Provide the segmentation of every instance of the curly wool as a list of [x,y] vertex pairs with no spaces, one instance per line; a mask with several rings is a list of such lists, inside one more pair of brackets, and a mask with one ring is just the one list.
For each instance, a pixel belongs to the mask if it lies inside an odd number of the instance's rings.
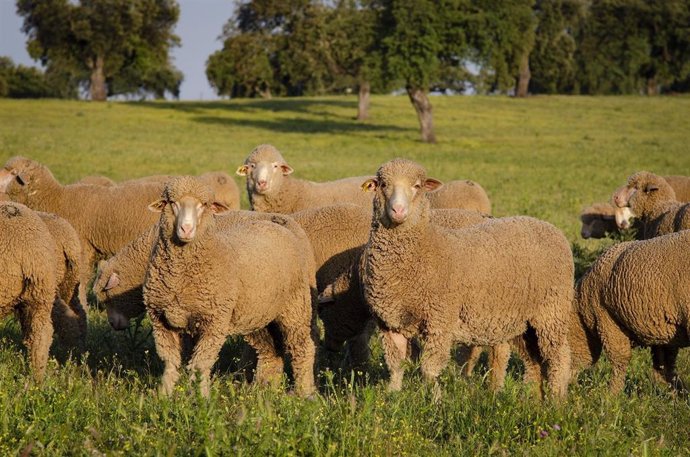
[[[425,343],[421,369],[427,379],[435,379],[446,364],[453,341],[471,345],[497,345],[525,333],[529,327],[535,330],[539,350],[544,357],[551,389],[558,396],[565,396],[570,369],[570,354],[567,342],[567,332],[573,293],[573,262],[569,245],[562,233],[550,224],[527,217],[497,219],[463,229],[451,230],[430,224],[428,200],[414,197],[406,221],[398,225],[393,223],[385,210],[386,197],[379,184],[375,195],[371,234],[362,257],[360,272],[364,294],[383,331],[384,350],[391,375],[391,388],[399,390],[402,379],[400,341],[420,334]],[[383,165],[377,172],[379,183],[393,182],[402,176],[411,184],[426,180],[426,170],[413,162],[397,159]]]

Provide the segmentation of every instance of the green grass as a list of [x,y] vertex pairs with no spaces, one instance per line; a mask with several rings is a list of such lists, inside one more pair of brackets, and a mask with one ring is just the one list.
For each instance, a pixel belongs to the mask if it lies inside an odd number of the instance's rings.
[[[513,359],[505,391],[493,395],[483,382],[484,365],[472,379],[461,379],[458,367],[450,366],[442,377],[443,397],[438,403],[413,369],[401,393],[385,393],[385,368],[378,343],[364,382],[353,382],[348,373],[321,372],[319,397],[309,402],[272,388],[247,386],[236,372],[239,349],[232,341],[224,348],[209,402],[200,398],[185,379],[171,399],[159,399],[154,393],[161,370],[146,323],[136,332],[116,333],[109,330],[103,311],[90,310],[88,353],[81,361],[51,362],[46,381],[38,387],[30,380],[15,320],[0,321],[0,456],[30,451],[34,455],[78,454],[213,455],[301,454],[322,455],[514,454],[523,455],[681,455],[690,453],[690,404],[687,397],[675,396],[652,383],[648,351],[636,350],[623,396],[610,395],[606,383],[611,370],[606,362],[581,374],[562,405],[536,402],[519,380],[520,362]],[[416,117],[406,97],[373,97],[370,122],[355,122],[356,100],[350,97],[198,103],[92,103],[72,101],[0,101],[0,162],[14,155],[25,155],[48,165],[61,182],[72,182],[86,175],[103,174],[118,180],[159,173],[197,173],[214,168],[233,172],[256,144],[269,142],[279,147],[299,177],[317,180],[372,174],[383,161],[400,156],[421,161],[432,176],[443,180],[470,178],[480,182],[490,194],[496,215],[528,214],[555,223],[573,243],[581,271],[609,241],[579,241],[579,211],[591,202],[602,201],[634,171],[645,169],[662,174],[690,174],[690,97],[537,97],[521,100],[499,97],[433,97],[437,145],[420,143]],[[690,356],[682,350],[678,368],[685,382],[690,382]]]

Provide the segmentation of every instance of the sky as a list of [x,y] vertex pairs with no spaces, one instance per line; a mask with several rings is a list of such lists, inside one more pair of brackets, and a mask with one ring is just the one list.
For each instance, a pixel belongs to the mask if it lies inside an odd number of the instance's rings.
[[[181,47],[173,49],[171,54],[175,65],[184,75],[180,98],[184,100],[212,100],[217,98],[213,90],[209,85],[205,75],[205,64],[209,55],[222,47],[222,42],[218,40],[223,26],[231,16],[234,10],[234,0],[177,0],[180,7],[180,15],[175,32],[181,39]],[[26,50],[26,35],[21,32],[22,19],[15,13],[15,0],[0,0],[0,56],[9,56],[17,64],[40,67],[39,63],[32,60]]]

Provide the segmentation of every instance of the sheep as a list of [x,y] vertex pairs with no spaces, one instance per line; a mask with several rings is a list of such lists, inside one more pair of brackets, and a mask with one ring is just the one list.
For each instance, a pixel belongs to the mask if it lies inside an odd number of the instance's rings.
[[629,226],[631,217],[639,218],[643,229],[642,239],[648,239],[658,236],[690,228],[690,204],[684,204],[677,201],[673,188],[661,177],[649,172],[642,171],[634,174],[629,178],[626,186],[616,191],[612,199],[617,206],[616,217],[619,227],[624,228]]
[[56,276],[58,284],[57,294],[52,311],[52,319],[55,332],[61,342],[80,351],[84,350],[87,327],[86,313],[79,296],[80,273],[79,266],[81,255],[81,246],[79,237],[74,228],[64,219],[53,214],[42,212],[36,212],[46,226],[56,245]]
[[56,244],[46,225],[36,213],[25,206],[14,202],[1,202],[0,207],[0,224],[2,235],[0,239],[0,265],[3,272],[3,286],[0,290],[0,319],[15,311],[18,316],[33,375],[36,381],[42,381],[45,375],[49,351],[53,334],[51,315],[57,291],[57,271]]
[[[111,256],[145,229],[155,223],[157,216],[146,210],[148,203],[159,197],[161,188],[158,183],[145,183],[130,185],[121,185],[110,187],[83,184],[61,185],[46,167],[32,160],[21,157],[13,157],[6,162],[4,169],[0,170],[0,192],[5,192],[12,200],[24,204],[33,209],[53,213],[67,220],[74,228],[80,236],[82,248],[82,261],[80,267],[82,274],[81,283],[84,287],[89,281],[97,259]],[[80,292],[82,303],[86,303],[85,290],[83,286]]]
[[314,380],[315,348],[313,338],[312,301],[310,261],[303,251],[304,246],[291,231],[277,224],[265,221],[249,221],[225,230],[218,229],[213,214],[228,211],[224,206],[213,201],[211,188],[192,177],[181,177],[167,184],[161,198],[150,205],[151,210],[160,213],[158,231],[149,262],[143,289],[144,300],[152,326],[157,352],[166,365],[159,390],[163,394],[169,394],[179,376],[178,372],[181,361],[180,333],[196,335],[197,341],[188,366],[200,379],[200,388],[203,395],[208,397],[210,370],[226,337],[232,334],[242,334],[258,354],[257,378],[261,378],[263,371],[278,359],[278,349],[269,325],[273,323],[284,337],[285,350],[291,355],[297,393],[307,397],[315,391]]
[[673,188],[676,195],[676,199],[681,202],[690,202],[690,177],[677,175],[671,175],[667,176],[663,176],[663,179]]
[[[246,186],[251,208],[256,211],[288,214],[314,207],[326,206],[341,203],[350,203],[370,208],[373,197],[369,194],[362,192],[359,185],[366,177],[354,177],[319,183],[297,179],[290,176],[294,171],[274,146],[263,143],[255,148],[236,171],[238,175],[246,177]],[[433,192],[428,193],[433,208],[456,208],[474,210],[487,214],[491,214],[491,204],[487,194],[479,184],[468,180],[460,180],[450,182]]]
[[588,343],[579,345],[581,356],[573,357],[582,361],[575,369],[595,363],[603,349],[612,366],[610,388],[612,392],[620,392],[624,385],[626,371],[631,355],[631,346],[651,346],[655,378],[672,385],[679,383],[675,367],[675,362],[679,348],[690,345],[690,290],[685,286],[690,265],[690,258],[686,248],[690,242],[690,231],[683,231],[656,237],[648,240],[627,242],[615,245],[598,258],[577,284],[575,306]]
[[619,232],[616,222],[615,213],[615,208],[609,203],[595,203],[581,211],[580,220],[582,224],[581,231],[581,237],[585,239],[592,238],[604,238],[607,234]]
[[[316,208],[312,208],[291,214],[293,218],[303,227],[314,249],[317,272],[317,287],[320,293],[319,316],[324,324],[324,347],[331,352],[338,352],[344,343],[348,341],[348,351],[354,368],[362,366],[369,359],[369,340],[373,330],[371,313],[360,292],[356,268],[368,237],[372,214],[371,209],[349,204],[342,204]],[[432,222],[449,227],[460,227],[482,222],[487,216],[473,211],[441,209],[431,211]]]
[[[240,209],[240,193],[236,183],[227,173],[219,171],[214,172],[207,172],[198,176],[204,181],[213,189],[216,199],[231,209]],[[144,183],[159,183],[161,192],[164,184],[176,176],[170,175],[152,175],[144,177],[128,180],[119,184],[128,185]],[[77,181],[77,184],[90,184],[110,187],[118,185],[114,180],[104,176],[88,176]]]
[[416,162],[395,158],[379,167],[376,177],[363,182],[363,189],[375,192],[370,237],[365,247],[360,265],[362,289],[380,328],[385,357],[390,376],[389,390],[401,390],[403,373],[401,364],[406,355],[408,339],[419,335],[425,344],[421,359],[421,370],[425,379],[434,382],[448,361],[451,346],[454,341],[469,345],[494,345],[507,342],[518,335],[530,340],[526,346],[532,357],[537,359],[534,348],[538,348],[551,392],[560,399],[566,395],[570,371],[570,353],[567,336],[573,293],[574,266],[569,243],[560,231],[548,223],[524,216],[496,219],[465,228],[452,230],[430,224],[429,203],[422,195],[439,186],[440,182],[426,176],[426,170]]

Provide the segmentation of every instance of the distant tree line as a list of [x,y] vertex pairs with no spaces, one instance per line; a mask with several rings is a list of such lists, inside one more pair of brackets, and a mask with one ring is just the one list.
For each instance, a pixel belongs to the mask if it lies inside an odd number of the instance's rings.
[[358,119],[367,118],[368,94],[404,87],[418,114],[424,141],[434,141],[430,103],[427,94],[432,90],[474,91],[478,93],[511,93],[519,97],[534,94],[654,94],[676,91],[687,91],[690,87],[690,2],[685,0],[337,0],[251,0],[241,2],[223,30],[223,48],[210,56],[207,62],[207,77],[219,95],[234,97],[261,97],[342,93],[356,89],[360,98]]

